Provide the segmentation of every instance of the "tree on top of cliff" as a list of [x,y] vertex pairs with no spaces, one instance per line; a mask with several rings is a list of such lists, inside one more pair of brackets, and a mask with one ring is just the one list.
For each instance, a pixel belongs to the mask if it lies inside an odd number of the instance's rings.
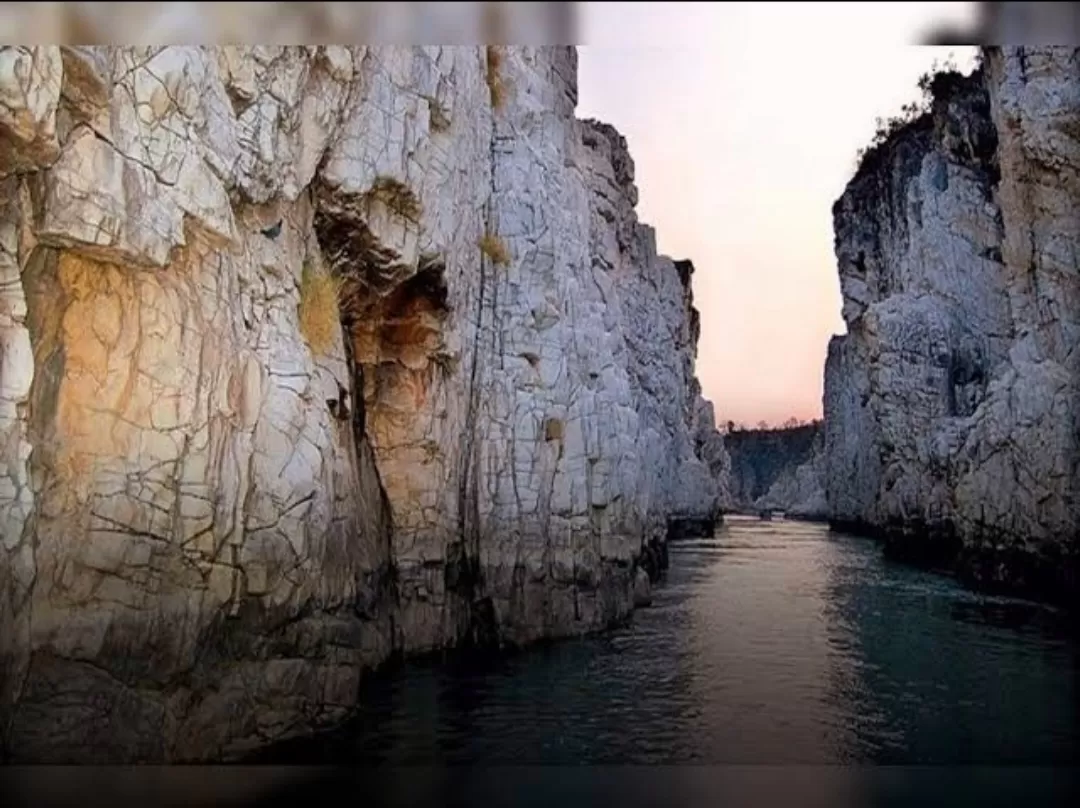
[[934,100],[948,97],[966,78],[959,70],[951,54],[943,62],[935,59],[928,71],[920,76],[916,84],[921,96],[916,100],[902,105],[900,113],[888,119],[876,118],[876,132],[869,145],[857,151],[855,177],[859,176],[872,168],[892,144],[905,133],[919,131],[932,125],[932,112]]
[[916,85],[922,94],[924,102],[931,102],[934,95],[935,83],[940,77],[952,75],[961,75],[951,52],[949,57],[942,61],[934,60],[929,70],[921,75]]
[[737,435],[741,433],[747,438],[752,439],[756,437],[774,435],[781,436],[786,433],[815,433],[821,430],[823,423],[823,419],[810,419],[804,420],[793,417],[781,424],[770,425],[764,420],[760,420],[755,426],[751,427],[731,421],[727,422],[726,434]]

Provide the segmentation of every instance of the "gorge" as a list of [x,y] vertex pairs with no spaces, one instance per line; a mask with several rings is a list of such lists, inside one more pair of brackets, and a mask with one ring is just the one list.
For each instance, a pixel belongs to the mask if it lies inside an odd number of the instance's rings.
[[741,509],[781,508],[800,516],[826,517],[835,528],[882,537],[893,556],[954,573],[979,590],[1018,594],[1075,606],[1078,591],[1077,412],[1076,302],[1080,291],[1075,244],[1080,224],[1080,63],[1076,47],[982,47],[979,67],[970,76],[948,70],[924,78],[926,105],[888,123],[863,155],[855,175],[833,208],[835,243],[847,333],[831,340],[826,363],[822,434],[814,438],[808,428],[739,431],[726,436],[734,470],[730,488]]
[[[697,377],[700,318],[693,296],[694,263],[659,255],[654,230],[638,220],[634,164],[623,136],[599,120],[578,119],[575,47],[3,46],[0,51],[0,737],[7,760],[36,762],[187,762],[236,759],[278,742],[341,724],[355,709],[362,677],[390,660],[467,648],[511,648],[610,629],[650,601],[668,563],[668,540],[711,536],[729,512],[771,508],[883,539],[890,555],[959,574],[971,586],[1074,604],[1077,590],[1077,339],[1080,172],[1080,51],[1071,47],[987,47],[975,74],[940,73],[927,83],[928,111],[896,123],[867,152],[832,213],[846,333],[831,340],[824,368],[824,420],[795,430],[722,432]],[[845,569],[817,532],[806,534],[814,549]]]

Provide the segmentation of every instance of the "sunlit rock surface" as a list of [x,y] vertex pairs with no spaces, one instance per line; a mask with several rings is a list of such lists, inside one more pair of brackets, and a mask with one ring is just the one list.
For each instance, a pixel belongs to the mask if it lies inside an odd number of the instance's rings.
[[694,374],[699,315],[692,305],[691,264],[657,256],[652,230],[636,221],[632,162],[621,137],[606,125],[576,120],[576,52],[571,48],[219,47],[3,47],[0,54],[0,705],[6,751],[16,760],[145,761],[234,757],[272,741],[340,721],[354,705],[360,675],[395,652],[418,653],[469,643],[512,644],[602,629],[648,601],[672,524],[709,530],[726,497],[728,458]]

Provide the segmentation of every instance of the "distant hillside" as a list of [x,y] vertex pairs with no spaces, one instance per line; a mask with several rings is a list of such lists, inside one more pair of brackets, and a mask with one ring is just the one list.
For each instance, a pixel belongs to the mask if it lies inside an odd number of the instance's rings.
[[789,428],[731,430],[725,437],[725,444],[731,459],[731,496],[738,510],[752,509],[756,500],[768,492],[770,488],[785,471],[794,469],[810,458],[815,441],[822,433],[822,421],[816,421],[809,424]]

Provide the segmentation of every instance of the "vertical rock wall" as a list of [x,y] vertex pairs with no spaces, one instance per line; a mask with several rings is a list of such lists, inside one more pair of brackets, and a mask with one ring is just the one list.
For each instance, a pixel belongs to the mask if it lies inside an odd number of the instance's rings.
[[884,533],[895,551],[935,563],[954,564],[973,581],[1068,599],[1076,594],[1076,393],[1075,338],[1077,194],[1080,61],[1076,48],[987,48],[983,67],[972,77],[944,74],[934,80],[932,111],[899,131],[869,155],[835,207],[836,245],[848,334],[833,339],[827,360],[825,403],[828,504],[833,520]]
[[[801,505],[805,515],[814,515],[814,502],[824,496],[824,479],[812,467],[819,463],[816,456],[823,455],[823,427],[820,421],[793,427],[770,429],[739,429],[731,431],[724,438],[730,458],[730,485],[734,507],[742,511],[755,511],[765,507],[799,510]],[[804,484],[795,489],[796,479],[801,474]],[[806,471],[798,472],[805,465]]]
[[771,484],[766,492],[752,503],[757,511],[773,510],[783,511],[786,517],[814,521],[827,521],[828,509],[825,496],[825,470],[824,429],[821,423],[815,425],[812,441],[806,454],[784,465],[779,475]]
[[571,48],[321,47],[7,47],[0,50],[0,637],[0,717],[7,753],[24,760],[160,760],[228,757],[339,720],[354,706],[359,676],[395,652],[416,653],[468,643],[509,644],[600,629],[626,616],[663,563],[662,543],[672,522],[710,529],[723,496],[726,455],[694,376],[697,327],[688,265],[657,256],[652,231],[636,223],[632,162],[611,127],[576,121],[576,54]]

